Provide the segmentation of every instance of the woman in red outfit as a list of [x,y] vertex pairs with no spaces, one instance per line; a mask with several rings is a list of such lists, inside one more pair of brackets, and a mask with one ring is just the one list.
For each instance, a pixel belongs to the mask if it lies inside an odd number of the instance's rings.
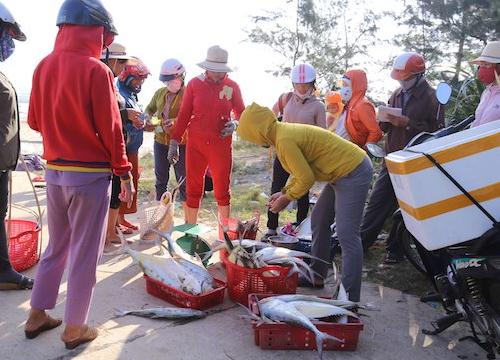
[[[196,224],[198,212],[204,188],[204,177],[208,167],[212,176],[215,196],[218,206],[219,219],[229,218],[230,212],[230,181],[232,165],[232,134],[237,126],[237,121],[244,109],[244,105],[239,87],[237,83],[228,78],[227,73],[233,70],[227,66],[228,52],[218,46],[213,46],[208,49],[206,60],[197,65],[206,70],[204,74],[190,80],[186,88],[178,118],[173,130],[172,139],[169,146],[168,159],[170,163],[175,163],[179,156],[178,148],[183,134],[187,128],[186,163],[187,197],[186,217],[187,223]],[[230,119],[232,110],[236,119]]]

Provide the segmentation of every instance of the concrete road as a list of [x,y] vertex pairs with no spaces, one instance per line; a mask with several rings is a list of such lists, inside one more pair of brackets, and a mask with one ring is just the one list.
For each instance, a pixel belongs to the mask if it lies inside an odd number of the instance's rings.
[[[263,350],[255,346],[251,324],[239,317],[246,312],[226,298],[222,306],[228,310],[211,315],[207,318],[184,325],[173,327],[170,322],[129,316],[120,318],[114,318],[114,309],[133,309],[171,305],[146,293],[145,281],[139,268],[125,255],[103,257],[97,273],[97,284],[89,321],[91,325],[100,327],[100,336],[94,342],[71,351],[65,350],[60,338],[62,327],[43,334],[33,340],[24,339],[23,328],[29,306],[30,291],[18,291],[0,292],[0,358],[4,360],[37,359],[145,359],[149,360],[160,359],[214,359],[221,360],[266,359],[318,359],[316,351],[275,351]],[[439,316],[439,312],[428,305],[420,303],[417,298],[373,283],[363,283],[362,301],[375,304],[378,310],[367,312],[368,316],[362,318],[364,325],[356,352],[326,352],[323,359],[344,359],[399,360],[406,359],[431,360],[484,359],[485,355],[478,346],[468,341],[458,343],[458,338],[469,334],[468,327],[456,325],[439,336],[426,336],[421,333],[422,328],[429,327],[429,322]],[[15,172],[14,176],[14,202],[35,209],[32,191],[25,173]],[[62,317],[66,298],[66,279],[64,276],[57,307],[50,312],[53,316]],[[21,211],[15,213],[15,217],[31,218],[29,214]],[[45,192],[42,188],[38,192],[45,208]],[[328,289],[311,293],[328,296]],[[48,238],[46,225],[43,230],[44,245]],[[35,275],[35,267],[25,273],[31,276]]]

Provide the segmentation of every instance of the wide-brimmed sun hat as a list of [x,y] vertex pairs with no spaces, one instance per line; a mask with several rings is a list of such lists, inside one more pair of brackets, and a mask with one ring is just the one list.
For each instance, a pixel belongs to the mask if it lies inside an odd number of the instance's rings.
[[475,64],[480,64],[485,62],[495,64],[500,64],[500,41],[494,41],[487,43],[487,44],[482,51],[481,55],[477,58],[471,61],[470,62],[470,63]]
[[227,64],[228,58],[228,52],[217,45],[216,45],[209,48],[207,52],[207,56],[204,62],[196,64],[203,69],[214,72],[223,72],[225,73],[233,71]]
[[108,59],[121,59],[126,60],[131,59],[131,56],[127,55],[127,52],[125,46],[115,42],[113,42],[108,48],[103,50],[101,54],[101,59],[106,59],[107,53],[109,51],[108,55]]

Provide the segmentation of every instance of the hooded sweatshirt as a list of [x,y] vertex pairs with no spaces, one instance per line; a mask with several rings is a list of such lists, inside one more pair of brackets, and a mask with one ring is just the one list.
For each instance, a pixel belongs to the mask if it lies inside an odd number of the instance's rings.
[[220,133],[226,124],[231,118],[231,112],[234,113],[235,119],[239,119],[241,112],[245,109],[240,89],[237,83],[232,80],[227,76],[219,82],[214,82],[203,74],[190,80],[186,87],[177,120],[173,127],[171,138],[180,143],[187,128],[188,137],[194,141],[210,141],[214,139],[220,140]]
[[364,159],[366,155],[364,151],[357,146],[327,130],[315,126],[302,124],[292,124],[279,122],[271,110],[254,103],[245,109],[240,119],[237,132],[243,139],[258,145],[275,146],[277,156],[284,169],[292,176],[288,184],[282,191],[291,200],[299,199],[312,187],[315,181],[335,182],[353,171]]
[[48,161],[48,167],[53,169],[83,172],[104,172],[113,170],[116,175],[126,175],[131,168],[125,153],[125,146],[122,133],[122,125],[113,82],[113,74],[109,68],[99,60],[103,44],[103,26],[94,26],[62,25],[59,30],[53,52],[43,59],[35,69],[29,106],[28,121],[29,126],[42,134],[44,151],[43,156]]
[[352,141],[363,149],[367,143],[376,143],[382,138],[383,134],[376,120],[375,109],[373,105],[365,96],[367,88],[367,80],[366,73],[362,70],[350,70],[346,72],[345,77],[351,79],[352,97],[346,107],[347,115],[345,125],[347,131]]

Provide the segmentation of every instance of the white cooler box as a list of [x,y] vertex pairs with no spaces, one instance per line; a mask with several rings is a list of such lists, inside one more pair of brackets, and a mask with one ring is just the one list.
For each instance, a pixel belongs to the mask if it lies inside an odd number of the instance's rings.
[[[492,227],[492,221],[482,212],[424,155],[403,150],[386,155],[386,163],[390,176],[407,228],[426,249],[434,250],[476,238]],[[500,120],[408,148],[413,151],[424,152],[433,156],[454,179],[478,201],[496,220],[500,220]]]

